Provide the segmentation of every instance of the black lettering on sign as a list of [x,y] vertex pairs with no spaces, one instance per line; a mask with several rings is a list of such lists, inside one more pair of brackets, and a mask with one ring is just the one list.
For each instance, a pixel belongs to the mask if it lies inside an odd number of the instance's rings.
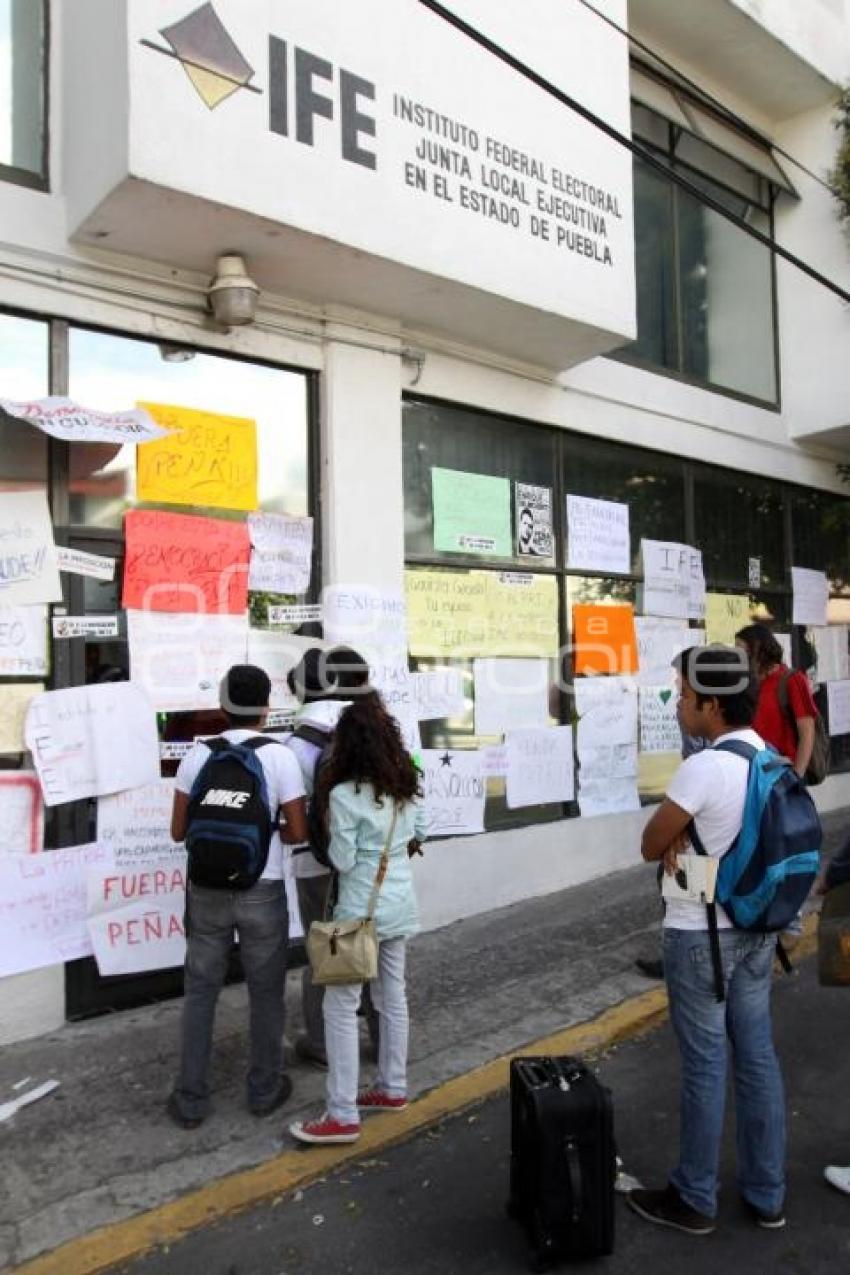
[[270,130],[283,136],[288,136],[288,70],[287,43],[272,34],[269,39],[269,122]]
[[333,120],[333,100],[314,91],[313,76],[333,82],[333,67],[331,63],[301,48],[296,48],[295,53],[296,109],[296,139],[300,142],[312,146],[314,142],[313,121],[315,114]]
[[376,169],[376,156],[373,152],[361,148],[358,141],[359,134],[363,134],[374,137],[376,132],[376,123],[374,118],[364,114],[358,110],[358,96],[375,100],[375,88],[374,84],[340,68],[340,95],[342,152],[343,158],[372,169]]

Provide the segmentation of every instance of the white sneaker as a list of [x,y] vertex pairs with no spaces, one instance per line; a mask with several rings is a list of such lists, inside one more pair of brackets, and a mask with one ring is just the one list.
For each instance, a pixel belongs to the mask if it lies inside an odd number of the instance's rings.
[[828,1166],[824,1171],[824,1176],[829,1183],[844,1193],[850,1195],[850,1167]]

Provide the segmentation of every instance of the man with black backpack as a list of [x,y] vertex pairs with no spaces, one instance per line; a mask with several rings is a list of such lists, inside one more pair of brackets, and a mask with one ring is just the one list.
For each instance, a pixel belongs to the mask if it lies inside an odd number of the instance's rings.
[[743,1204],[758,1227],[774,1230],[785,1225],[785,1114],[782,1076],[773,1044],[770,1001],[776,935],[798,911],[815,878],[821,835],[813,801],[795,770],[750,728],[756,705],[755,683],[743,651],[717,646],[688,649],[678,659],[682,729],[707,739],[710,746],[681,763],[664,800],[645,827],[641,852],[647,861],[663,861],[666,872],[679,881],[679,855],[686,851],[718,859],[716,893],[706,885],[706,901],[667,896],[663,956],[671,1019],[681,1055],[680,1159],[664,1190],[632,1190],[627,1201],[646,1220],[693,1235],[705,1235],[715,1230],[719,1156],[726,1094],[727,1036],[733,1048],[739,1184]]
[[278,1109],[291,1094],[292,1082],[283,1071],[284,990],[288,936],[288,919],[282,842],[301,843],[307,835],[305,795],[299,767],[287,747],[260,732],[268,715],[270,680],[262,668],[235,664],[222,679],[220,699],[229,727],[219,737],[197,742],[176,773],[171,832],[174,841],[185,841],[187,852],[187,944],[180,1075],[166,1105],[169,1116],[184,1129],[198,1127],[210,1108],[209,1073],[216,1002],[225,978],[235,933],[238,938],[250,1005],[250,1066],[247,1078],[247,1103],[252,1115],[265,1116]]

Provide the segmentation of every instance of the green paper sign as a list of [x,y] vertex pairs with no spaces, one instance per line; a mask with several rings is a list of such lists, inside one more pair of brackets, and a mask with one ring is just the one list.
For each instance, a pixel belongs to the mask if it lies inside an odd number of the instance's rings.
[[438,468],[432,468],[432,494],[434,518],[434,548],[438,551],[511,558],[513,552],[510,505],[510,484],[508,479]]

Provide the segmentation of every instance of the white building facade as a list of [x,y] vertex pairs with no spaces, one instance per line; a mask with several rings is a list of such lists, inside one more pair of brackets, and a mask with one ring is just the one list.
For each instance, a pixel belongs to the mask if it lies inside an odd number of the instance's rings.
[[[452,594],[484,573],[551,580],[551,627],[569,649],[575,604],[639,603],[641,538],[699,546],[709,590],[749,596],[753,612],[791,635],[791,565],[828,572],[836,624],[850,590],[850,526],[839,466],[850,451],[849,310],[842,298],[771,250],[773,242],[850,292],[850,252],[823,180],[834,159],[836,94],[850,76],[850,8],[841,0],[679,0],[526,0],[455,0],[447,7],[472,33],[418,0],[299,0],[283,7],[268,0],[0,0],[0,398],[67,394],[91,407],[123,409],[145,401],[257,421],[260,508],[316,519],[311,601],[336,584],[400,594],[412,577],[434,571]],[[488,778],[484,833],[433,840],[417,875],[423,918],[429,929],[636,863],[641,825],[676,757],[639,757],[640,810],[581,818],[575,802],[509,808],[501,775]],[[0,490],[46,489],[58,542],[121,558],[123,513],[138,503],[132,449],[57,442],[0,421]],[[508,480],[514,528],[523,486],[550,490],[552,549],[530,564],[513,543],[447,541],[433,506],[434,470]],[[73,1015],[123,1001],[85,962],[0,979],[0,1040],[46,1032]],[[607,575],[566,565],[566,495],[572,494],[630,505],[632,569]],[[127,661],[120,587],[64,576],[68,611],[119,615],[120,640],[54,644],[51,686],[77,685]],[[260,292],[255,322],[225,330],[209,314],[206,292],[220,256],[239,253]],[[464,715],[421,723],[423,746],[456,751],[500,742],[476,733],[472,666],[478,653],[466,642],[456,660],[468,695]],[[97,835],[89,802],[49,812],[45,846],[79,845]],[[816,794],[824,811],[850,804],[850,736],[834,737],[833,772]],[[550,725],[573,720],[570,695],[549,695]],[[553,684],[571,672],[551,656]],[[412,668],[434,664],[413,651]]]

